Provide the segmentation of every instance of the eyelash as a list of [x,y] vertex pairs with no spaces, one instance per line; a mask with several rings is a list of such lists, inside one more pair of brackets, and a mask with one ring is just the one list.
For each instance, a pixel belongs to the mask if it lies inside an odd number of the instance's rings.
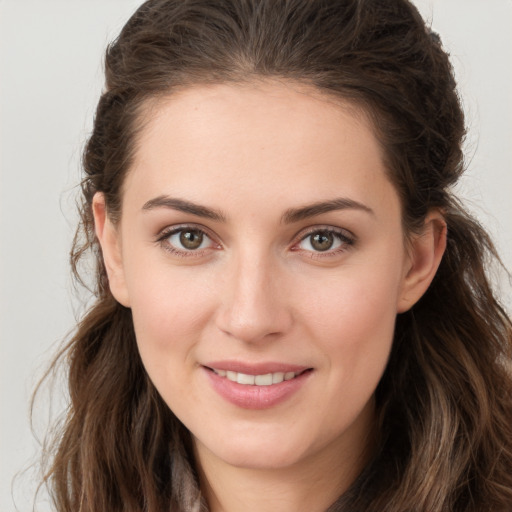
[[[332,257],[346,251],[355,244],[356,240],[354,236],[345,230],[326,226],[316,226],[299,234],[291,247],[291,251],[307,253],[308,257],[315,259],[319,259],[327,257]],[[215,241],[213,236],[202,226],[191,224],[167,227],[159,234],[156,241],[165,250],[176,256],[185,258],[196,257],[202,257],[211,246],[201,249],[179,249],[172,245],[168,240],[171,236],[188,231],[199,233],[209,239],[213,248],[218,249],[222,246]],[[316,234],[332,235],[338,242],[339,246],[334,249],[328,249],[324,251],[303,249],[299,248],[299,244]]]

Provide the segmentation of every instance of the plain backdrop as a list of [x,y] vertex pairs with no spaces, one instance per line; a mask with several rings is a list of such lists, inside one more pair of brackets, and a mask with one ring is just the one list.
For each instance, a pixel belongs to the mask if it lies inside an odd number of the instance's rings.
[[[39,448],[30,430],[29,415],[30,396],[51,356],[73,326],[81,308],[75,299],[67,259],[76,220],[74,203],[80,178],[80,154],[91,127],[94,109],[102,86],[102,57],[105,46],[118,32],[140,0],[0,0],[0,411],[0,512],[15,511],[14,498],[20,511],[31,510],[37,480],[32,470],[25,471],[35,459]],[[466,148],[468,171],[459,189],[471,208],[494,237],[508,269],[512,268],[512,69],[512,0],[416,0],[416,4],[442,38],[444,44],[451,54],[468,120],[469,133]],[[49,403],[43,400],[37,410],[36,432],[42,435],[49,412]],[[503,299],[510,311],[510,285],[502,276]],[[43,495],[39,511],[51,510]]]

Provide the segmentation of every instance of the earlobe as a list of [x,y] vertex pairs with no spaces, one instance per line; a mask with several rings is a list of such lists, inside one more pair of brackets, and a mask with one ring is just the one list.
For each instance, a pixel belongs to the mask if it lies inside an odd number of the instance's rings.
[[104,195],[98,191],[93,198],[92,208],[95,226],[95,232],[101,247],[104,262],[108,278],[110,290],[116,300],[126,307],[130,306],[129,298],[125,281],[122,257],[120,236],[118,230],[109,217],[106,208]]
[[421,298],[428,288],[433,280],[441,261],[446,247],[447,225],[440,211],[433,211],[426,218],[422,232],[418,235],[414,235],[409,252],[409,257],[407,261],[407,266],[404,270],[404,277],[397,307],[398,314],[408,310]]

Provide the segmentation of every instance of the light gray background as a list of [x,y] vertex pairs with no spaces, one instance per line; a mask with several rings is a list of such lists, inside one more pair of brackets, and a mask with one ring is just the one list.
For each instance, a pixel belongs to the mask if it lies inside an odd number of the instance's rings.
[[[20,511],[30,511],[35,487],[33,472],[21,473],[12,492],[11,483],[14,475],[29,466],[38,449],[30,430],[28,418],[31,393],[46,364],[73,324],[78,305],[73,302],[67,259],[75,222],[74,199],[79,178],[80,153],[91,124],[96,101],[102,86],[101,64],[104,47],[117,33],[140,0],[0,0],[0,411],[0,512],[14,511],[13,494]],[[512,0],[417,0],[416,4],[438,32],[451,53],[468,119],[469,135],[466,147],[469,169],[460,189],[472,209],[494,236],[508,269],[512,268],[512,18]],[[43,432],[48,405],[42,402],[36,427],[39,433]],[[510,286],[502,278],[504,299],[510,311]],[[51,510],[43,500],[40,510]]]

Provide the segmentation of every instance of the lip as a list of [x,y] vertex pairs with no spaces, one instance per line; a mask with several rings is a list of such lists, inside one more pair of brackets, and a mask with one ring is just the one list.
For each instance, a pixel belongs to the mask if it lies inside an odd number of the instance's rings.
[[[286,401],[298,392],[307,381],[313,372],[309,367],[279,363],[267,363],[249,364],[241,362],[227,361],[210,362],[202,368],[212,387],[223,399],[236,406],[244,409],[259,410],[269,409]],[[290,380],[286,380],[280,383],[267,386],[246,385],[231,381],[215,373],[212,368],[219,370],[232,371],[239,373],[245,373],[249,375],[259,375],[280,372],[294,372],[300,374]]]

